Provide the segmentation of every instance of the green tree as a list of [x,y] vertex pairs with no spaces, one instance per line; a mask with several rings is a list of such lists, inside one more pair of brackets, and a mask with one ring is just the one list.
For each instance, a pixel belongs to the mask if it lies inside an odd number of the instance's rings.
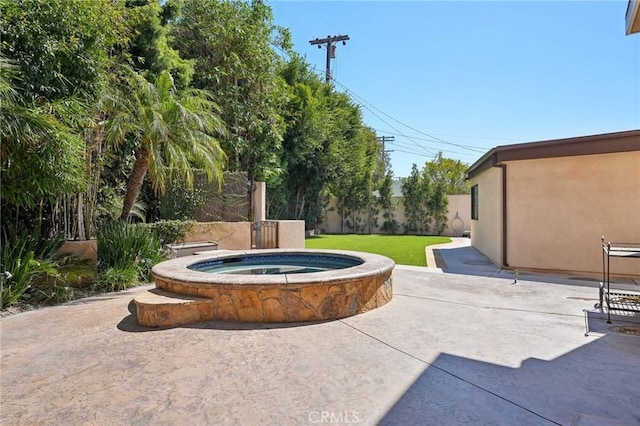
[[134,68],[152,82],[164,71],[169,71],[173,77],[177,89],[181,90],[189,86],[193,73],[192,61],[182,59],[177,51],[170,46],[171,40],[170,30],[172,23],[181,17],[182,1],[173,0],[165,1],[161,5],[159,0],[127,0],[129,25],[131,29],[132,42],[128,50]]
[[395,206],[393,202],[393,173],[389,170],[385,176],[378,189],[378,203],[382,209],[382,215],[384,220],[381,227],[381,231],[394,234],[398,231],[399,225],[395,218]]
[[0,56],[0,103],[2,107],[2,118],[0,122],[0,170],[2,174],[2,192],[3,212],[7,213],[7,205],[30,208],[36,207],[44,200],[50,201],[59,195],[77,190],[83,186],[83,140],[53,114],[51,105],[36,106],[23,100],[14,86],[14,82],[19,76],[19,68]]
[[281,32],[273,23],[272,10],[261,1],[239,2],[212,0],[185,0],[181,18],[176,21],[171,34],[174,46],[183,58],[194,61],[193,86],[211,91],[214,100],[222,107],[222,116],[229,129],[229,135],[222,140],[222,145],[229,158],[229,171],[246,171],[251,181],[267,179],[271,174],[280,172],[279,154],[281,147],[283,121],[279,113],[285,98],[282,86],[276,77],[280,58],[275,52],[272,45],[286,49],[288,45],[287,32]]
[[329,143],[326,124],[330,116],[325,101],[323,83],[318,76],[311,72],[308,63],[293,53],[291,60],[282,67],[280,73],[286,85],[288,102],[283,106],[282,114],[285,124],[286,130],[283,136],[282,148],[280,155],[281,174],[271,176],[267,184],[270,211],[275,218],[288,219],[304,219],[308,229],[313,228],[322,217],[323,193],[327,183],[326,151]]
[[429,221],[427,204],[429,197],[429,183],[424,180],[419,171],[416,164],[414,163],[409,177],[404,179],[401,184],[406,221],[405,226],[405,233],[411,233],[424,234],[429,231],[428,223]]
[[1,19],[0,34],[3,55],[17,62],[23,73],[20,89],[23,96],[27,101],[66,99],[75,96],[82,98],[93,98],[103,85],[106,69],[111,60],[110,51],[121,41],[125,28],[122,17],[121,3],[108,0],[4,0],[0,6]]
[[[16,193],[24,193],[31,188],[31,195],[38,197],[45,194],[50,204],[40,202],[38,215],[42,216],[43,208],[51,211],[51,217],[58,217],[57,204],[76,205],[77,230],[90,229],[90,223],[84,223],[83,214],[89,212],[84,203],[85,189],[95,187],[93,170],[95,142],[99,137],[102,118],[96,112],[97,101],[103,91],[109,87],[109,71],[115,60],[122,60],[122,52],[128,41],[128,33],[123,2],[107,0],[84,1],[78,0],[7,0],[0,3],[0,34],[3,54],[20,66],[22,74],[14,85],[21,95],[13,106],[22,109],[21,116],[28,119],[19,123],[11,119],[4,123],[13,127],[15,133],[5,133],[3,161],[10,161],[5,176],[16,182]],[[64,209],[65,224],[69,223],[67,216],[68,209]],[[22,215],[26,217],[31,213],[22,208]]]
[[460,194],[469,193],[470,189],[466,176],[467,165],[458,160],[443,157],[440,151],[433,160],[426,162],[422,172],[422,178],[424,183],[429,182],[429,189],[426,201],[429,219],[433,226],[433,231],[439,235],[442,233],[447,226],[446,221],[448,210],[448,194]]
[[384,162],[381,155],[381,148],[372,130],[363,126],[360,110],[346,94],[337,92],[314,73],[304,59],[292,54],[291,59],[281,67],[280,73],[286,86],[288,102],[283,106],[282,114],[286,128],[280,153],[281,174],[272,177],[268,182],[268,201],[270,217],[305,220],[307,228],[312,228],[322,217],[326,199],[330,196],[339,197],[344,229],[348,228],[356,232],[369,232],[375,224],[377,206],[372,191],[376,188],[379,177],[384,175]]
[[444,230],[447,226],[446,222],[448,209],[448,200],[444,185],[441,183],[436,183],[432,188],[427,204],[430,219],[433,223],[434,228],[433,229],[437,235],[441,235]]
[[434,160],[426,162],[424,169],[425,176],[428,176],[430,181],[442,185],[445,194],[465,194],[470,192],[470,185],[466,178],[466,172],[468,165],[458,160],[443,157],[440,151],[436,156]]
[[164,193],[167,181],[183,178],[188,188],[193,188],[194,166],[202,169],[210,181],[214,179],[221,181],[224,162],[226,157],[215,136],[225,134],[224,123],[216,113],[218,109],[206,92],[195,89],[188,89],[177,93],[170,73],[163,71],[154,84],[150,83],[139,74],[134,72],[130,73],[128,86],[119,111],[113,116],[108,125],[107,138],[110,142],[117,144],[129,138],[134,143],[136,160],[129,176],[121,217],[126,219],[141,189],[144,179],[148,172],[154,191],[160,195]]
[[342,127],[343,138],[336,139],[331,146],[334,155],[330,157],[336,166],[335,176],[331,181],[331,192],[338,198],[343,220],[343,233],[345,226],[352,229],[354,233],[370,229],[371,211],[373,204],[373,176],[377,163],[379,145],[373,131],[361,125],[360,110],[354,107],[351,114],[353,128]]

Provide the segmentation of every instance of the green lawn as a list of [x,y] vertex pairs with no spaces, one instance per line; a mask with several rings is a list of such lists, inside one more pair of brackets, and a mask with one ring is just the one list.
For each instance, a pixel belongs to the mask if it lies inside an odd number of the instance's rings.
[[379,254],[386,256],[394,260],[397,264],[421,266],[426,266],[425,247],[430,245],[445,243],[452,241],[447,237],[404,235],[350,235],[325,235],[313,236],[306,239],[306,248],[317,249],[335,249],[360,251]]

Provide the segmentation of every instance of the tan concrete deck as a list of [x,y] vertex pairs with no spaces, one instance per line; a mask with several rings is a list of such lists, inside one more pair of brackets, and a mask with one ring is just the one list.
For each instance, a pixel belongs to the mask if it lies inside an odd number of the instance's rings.
[[564,284],[491,277],[429,272],[427,268],[397,266],[394,272],[394,298],[384,307],[348,319],[305,325],[254,325],[210,321],[181,328],[150,330],[137,325],[131,312],[133,296],[151,286],[1,318],[0,421],[2,425],[130,425],[218,425],[387,424],[391,425],[462,424],[534,425],[553,424],[638,424],[640,420],[640,337],[614,331],[613,326],[639,327],[638,323],[617,321],[610,325],[595,315],[589,317],[592,334],[585,338],[583,309],[592,307],[597,298],[597,283],[571,280]]

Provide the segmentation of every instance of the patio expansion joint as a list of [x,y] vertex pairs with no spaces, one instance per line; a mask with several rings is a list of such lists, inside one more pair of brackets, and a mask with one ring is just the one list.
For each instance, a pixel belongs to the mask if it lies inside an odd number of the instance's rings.
[[565,317],[577,317],[581,318],[585,315],[583,313],[579,314],[572,314],[553,312],[533,310],[517,308],[502,307],[496,306],[480,306],[462,302],[459,302],[436,298],[398,293],[396,292],[393,296],[401,296],[409,298],[427,300],[470,307],[493,310],[499,310],[519,312],[523,312],[540,314],[553,315]]
[[338,320],[338,321],[346,326],[391,349],[419,362],[420,363],[430,368],[433,368],[458,380],[459,380],[468,385],[478,389],[534,415],[537,417],[553,424],[561,426],[562,424],[547,417],[512,400],[473,382],[445,369],[427,361],[421,358],[395,346],[379,338],[348,323],[344,319]]

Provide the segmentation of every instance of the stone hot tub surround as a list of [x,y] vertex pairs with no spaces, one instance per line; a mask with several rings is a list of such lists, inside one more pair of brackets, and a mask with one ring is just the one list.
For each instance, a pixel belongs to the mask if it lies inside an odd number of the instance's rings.
[[[227,252],[216,255],[198,255],[174,259],[156,265],[152,271],[157,289],[163,290],[162,295],[144,293],[136,299],[138,323],[145,326],[162,327],[183,325],[187,323],[212,319],[227,321],[254,322],[299,322],[338,319],[366,312],[386,304],[392,297],[392,271],[395,265],[391,259],[374,254],[337,250],[325,250],[282,249]],[[189,269],[193,264],[231,258],[266,255],[288,256],[297,256],[341,256],[361,260],[361,264],[341,269],[307,273],[268,275],[246,275],[210,273]],[[191,314],[190,309],[198,309],[197,315]]]

